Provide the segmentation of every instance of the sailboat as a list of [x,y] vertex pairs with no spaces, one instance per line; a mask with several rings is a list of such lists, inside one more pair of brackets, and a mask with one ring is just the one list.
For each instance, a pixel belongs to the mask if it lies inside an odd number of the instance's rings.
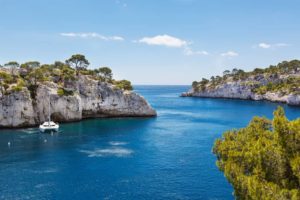
[[51,115],[50,108],[50,94],[49,97],[49,108],[48,117],[48,121],[46,121],[42,124],[39,127],[39,128],[41,132],[52,131],[58,131],[59,127],[59,124],[52,121],[51,122],[50,113]]

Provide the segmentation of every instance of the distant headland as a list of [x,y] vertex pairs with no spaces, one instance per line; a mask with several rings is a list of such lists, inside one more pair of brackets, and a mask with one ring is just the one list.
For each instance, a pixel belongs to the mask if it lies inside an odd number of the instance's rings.
[[212,76],[210,80],[203,78],[200,82],[194,81],[192,84],[192,88],[187,92],[180,95],[183,97],[199,97],[222,98],[248,99],[253,100],[266,100],[276,102],[286,103],[290,105],[300,105],[300,60],[293,60],[291,61],[284,61],[276,65],[272,65],[265,69],[257,68],[252,71],[248,72],[236,68],[231,71],[227,70],[223,71],[223,76]]
[[21,64],[15,61],[9,62],[0,67],[0,127],[12,128],[15,127],[25,127],[34,126],[44,121],[47,117],[49,113],[49,100],[51,106],[50,113],[53,120],[59,122],[77,121],[84,118],[107,117],[143,117],[156,116],[156,112],[143,97],[131,91],[133,88],[129,80],[114,80],[111,69],[107,67],[102,67],[95,69],[88,69],[89,62],[84,55],[77,54],[72,56],[64,62],[57,61],[53,64],[45,64],[41,65],[38,61],[32,61]]

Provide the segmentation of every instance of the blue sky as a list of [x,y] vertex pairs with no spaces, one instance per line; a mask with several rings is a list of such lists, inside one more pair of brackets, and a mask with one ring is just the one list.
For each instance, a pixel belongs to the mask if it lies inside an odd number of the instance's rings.
[[300,17],[300,1],[294,0],[174,0],[149,1],[140,0],[0,0],[0,63],[3,64],[11,60],[15,60],[21,63],[30,60],[37,60],[43,63],[51,63],[57,60],[65,60],[73,54],[79,53],[84,54],[91,63],[90,68],[102,66],[108,66],[112,68],[116,79],[129,79],[135,84],[189,84],[194,80],[221,74],[225,69],[240,68],[246,70],[250,70],[256,67],[266,67],[284,60],[299,59],[300,31],[299,21]]

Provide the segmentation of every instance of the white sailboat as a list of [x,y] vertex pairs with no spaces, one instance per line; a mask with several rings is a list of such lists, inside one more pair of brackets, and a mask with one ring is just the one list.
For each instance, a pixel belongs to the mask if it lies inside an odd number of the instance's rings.
[[49,108],[48,117],[48,121],[46,121],[42,124],[39,127],[39,128],[41,132],[52,131],[58,131],[59,127],[59,124],[52,121],[51,122],[50,115],[51,115],[50,108],[50,94],[49,97]]

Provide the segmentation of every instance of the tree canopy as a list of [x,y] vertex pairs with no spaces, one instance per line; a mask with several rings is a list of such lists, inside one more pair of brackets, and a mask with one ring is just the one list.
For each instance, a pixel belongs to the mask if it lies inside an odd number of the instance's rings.
[[119,81],[114,81],[114,85],[119,89],[128,90],[133,90],[133,88],[130,81],[126,80],[121,80]]
[[84,55],[78,54],[74,54],[76,55],[73,55],[68,59],[66,61],[67,64],[74,68],[78,71],[79,70],[86,69],[89,65],[90,64],[88,60],[86,59]]
[[52,64],[41,64],[37,61],[31,61],[23,63],[20,66],[18,62],[14,61],[9,62],[4,65],[5,68],[0,68],[0,90],[1,94],[8,94],[17,91],[21,91],[25,87],[27,87],[31,93],[34,98],[36,90],[40,84],[42,84],[47,81],[49,82],[53,82],[59,86],[60,90],[58,91],[59,95],[71,95],[73,94],[70,90],[76,89],[76,81],[82,76],[86,76],[90,79],[101,82],[106,82],[112,84],[114,84],[116,88],[124,90],[132,90],[133,88],[130,81],[124,80],[114,80],[112,70],[108,67],[103,67],[96,69],[86,69],[89,64],[84,55],[77,54],[70,57],[66,62],[56,61]]
[[111,80],[113,75],[111,69],[108,67],[100,67],[99,70],[99,75],[103,77],[105,79],[103,80],[109,81]]
[[279,107],[274,113],[274,117],[272,121],[265,118],[258,117],[254,117],[247,127],[237,130],[228,131],[224,133],[222,139],[216,139],[213,151],[217,157],[217,165],[221,171],[223,171],[226,177],[233,186],[235,191],[235,196],[239,199],[258,199],[287,200],[289,199],[296,200],[300,199],[300,118],[290,122],[285,116],[283,108]]
[[14,68],[18,68],[19,67],[19,63],[15,61],[11,61],[3,65],[6,67],[10,67],[9,68],[13,67]]
[[20,66],[18,62],[14,61],[11,61],[9,62],[5,64],[4,63],[4,67],[6,67],[10,69],[12,75],[16,75],[16,72],[19,67]]
[[30,62],[26,62],[20,65],[22,66],[19,67],[27,69],[33,68],[36,68],[40,66],[40,62],[36,61],[28,61]]

